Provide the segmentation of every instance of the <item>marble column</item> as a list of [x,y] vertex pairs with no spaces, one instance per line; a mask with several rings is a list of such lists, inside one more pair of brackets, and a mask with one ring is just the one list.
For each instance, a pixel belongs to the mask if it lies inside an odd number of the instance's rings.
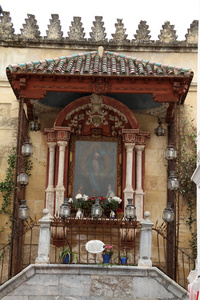
[[54,173],[55,155],[55,149],[56,143],[54,142],[48,142],[49,160],[48,180],[48,185],[46,191],[46,208],[48,209],[50,217],[51,216],[53,216],[54,212]]
[[58,180],[56,188],[56,203],[55,214],[58,215],[59,213],[59,209],[62,204],[64,200],[64,194],[65,190],[64,183],[64,173],[65,155],[65,151],[66,147],[68,144],[68,142],[64,141],[58,141],[57,143],[59,147],[59,156],[58,173]]
[[143,145],[137,145],[135,146],[136,152],[136,184],[135,197],[135,201],[137,220],[139,220],[139,221],[143,219],[143,203],[144,193],[142,187],[142,153],[144,149],[145,146]]
[[133,191],[132,182],[133,164],[133,151],[135,144],[133,143],[125,143],[126,153],[126,185],[124,191],[124,206],[125,208],[128,203],[127,199],[132,198],[133,200],[134,189]]

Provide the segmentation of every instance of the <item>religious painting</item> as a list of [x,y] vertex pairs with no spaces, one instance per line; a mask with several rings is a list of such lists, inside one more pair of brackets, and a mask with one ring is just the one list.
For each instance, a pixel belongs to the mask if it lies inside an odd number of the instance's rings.
[[78,193],[85,194],[89,196],[100,196],[109,197],[109,195],[117,195],[117,168],[118,156],[117,152],[118,144],[116,141],[107,141],[85,140],[75,140],[75,154],[74,156],[75,160],[73,176],[74,177],[73,184],[73,197],[75,197]]

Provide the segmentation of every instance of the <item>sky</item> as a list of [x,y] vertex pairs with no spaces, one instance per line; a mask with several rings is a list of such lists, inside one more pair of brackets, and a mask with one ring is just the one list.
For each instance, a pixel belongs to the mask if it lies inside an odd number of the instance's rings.
[[55,2],[50,0],[0,0],[0,5],[4,11],[9,11],[16,34],[20,33],[20,29],[22,28],[28,13],[35,15],[41,36],[45,36],[49,23],[50,25],[51,14],[59,14],[59,18],[62,26],[63,36],[66,37],[72,22],[75,15],[81,17],[86,38],[90,37],[91,28],[95,20],[95,16],[102,16],[108,39],[112,38],[110,34],[115,33],[115,23],[117,23],[117,19],[123,19],[124,27],[129,39],[133,39],[139,24],[141,20],[146,21],[149,27],[151,38],[156,40],[165,21],[170,21],[170,25],[175,25],[176,34],[178,35],[178,40],[184,40],[191,23],[195,20],[199,19],[200,13],[200,0],[136,0],[115,0],[117,1],[109,0],[70,0],[56,0]]

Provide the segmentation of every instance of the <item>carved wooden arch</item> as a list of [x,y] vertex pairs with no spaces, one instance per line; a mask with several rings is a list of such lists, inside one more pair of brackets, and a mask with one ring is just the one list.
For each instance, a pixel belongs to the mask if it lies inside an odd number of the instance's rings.
[[122,129],[138,129],[139,127],[138,123],[134,115],[130,109],[122,103],[112,98],[107,96],[99,95],[92,94],[92,95],[80,98],[66,106],[60,113],[57,118],[54,125],[56,127],[70,127],[74,134],[83,135],[88,135],[92,134],[94,130],[99,130],[101,135],[110,136],[118,136],[122,134]]

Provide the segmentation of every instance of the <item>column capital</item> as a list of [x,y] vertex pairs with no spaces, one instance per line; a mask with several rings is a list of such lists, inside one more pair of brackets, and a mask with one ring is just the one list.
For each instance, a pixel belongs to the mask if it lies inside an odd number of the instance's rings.
[[57,143],[59,147],[62,146],[66,147],[68,144],[68,142],[66,141],[57,141]]
[[134,146],[135,148],[135,143],[125,143],[125,146],[126,150],[133,150]]
[[145,145],[135,145],[136,152],[143,151],[145,147]]
[[54,148],[55,148],[56,144],[56,142],[47,142],[47,144],[49,148],[49,149]]

